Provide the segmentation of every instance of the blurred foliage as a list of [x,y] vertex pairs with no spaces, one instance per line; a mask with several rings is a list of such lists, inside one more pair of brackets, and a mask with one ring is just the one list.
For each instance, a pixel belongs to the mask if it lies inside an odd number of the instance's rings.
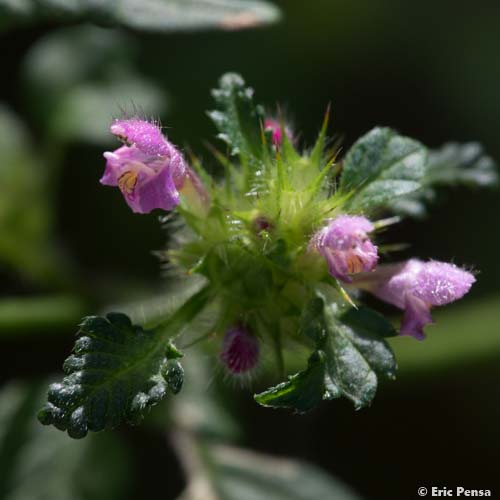
[[225,29],[229,30],[256,26],[275,22],[279,17],[278,9],[263,0],[121,0],[115,1],[85,0],[0,0],[0,29],[11,28],[19,23],[31,23],[37,20],[52,20],[67,22],[88,20],[109,25],[120,25],[139,30],[163,32],[188,31],[211,28]]
[[[49,284],[59,274],[54,265],[60,256],[53,240],[53,208],[47,196],[50,180],[48,170],[43,160],[34,150],[28,132],[20,120],[4,106],[0,106],[0,231],[3,235],[0,239],[0,262],[16,268],[24,275]],[[60,260],[59,267],[63,264]]]
[[124,446],[115,436],[109,435],[96,436],[84,443],[70,440],[55,429],[40,426],[34,417],[44,395],[44,386],[18,382],[12,382],[3,388],[0,394],[0,499],[5,500],[110,500],[123,498],[129,486],[132,472],[130,462],[124,452]]
[[49,144],[55,143],[60,148],[62,143],[69,141],[83,141],[88,143],[105,144],[110,142],[109,125],[110,117],[123,113],[140,114],[144,116],[161,116],[165,112],[167,101],[165,93],[154,84],[138,74],[133,65],[134,48],[126,36],[117,32],[91,26],[77,26],[56,31],[38,41],[31,49],[23,62],[25,87],[30,100],[29,109]]

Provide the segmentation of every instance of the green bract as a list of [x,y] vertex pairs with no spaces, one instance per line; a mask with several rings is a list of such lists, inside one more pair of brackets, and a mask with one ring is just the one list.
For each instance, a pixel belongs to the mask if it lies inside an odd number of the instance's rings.
[[[395,378],[396,362],[386,339],[397,332],[383,316],[357,304],[357,291],[346,290],[329,272],[326,261],[311,248],[311,238],[339,214],[360,215],[372,220],[375,228],[385,225],[373,220],[380,215],[403,212],[405,203],[421,206],[431,185],[457,182],[492,183],[496,178],[490,160],[481,157],[481,150],[451,146],[439,153],[429,153],[423,145],[388,128],[375,128],[356,142],[341,161],[327,143],[328,112],[314,147],[300,151],[294,138],[285,133],[285,124],[281,121],[281,144],[277,144],[263,127],[264,109],[253,103],[253,92],[238,74],[225,74],[213,94],[218,108],[209,113],[227,147],[227,153],[212,149],[224,172],[220,179],[213,179],[195,158],[190,165],[197,174],[183,191],[171,229],[175,226],[171,246],[160,254],[181,280],[200,278],[204,286],[157,326],[147,329],[133,325],[125,315],[85,318],[73,354],[65,363],[66,378],[49,390],[49,405],[40,413],[41,422],[55,425],[75,437],[114,426],[124,420],[134,421],[168,392],[180,392],[185,373],[177,358],[181,355],[168,340],[181,334],[189,322],[194,335],[185,342],[186,347],[198,342],[213,353],[229,326],[242,325],[258,339],[262,349],[273,350],[277,373],[284,381],[254,396],[263,406],[291,408],[300,412],[308,411],[322,400],[345,396],[359,409],[372,403],[379,377]],[[290,345],[304,354],[307,361],[299,372],[288,376],[283,353]],[[441,161],[447,165],[444,171],[436,167]]]

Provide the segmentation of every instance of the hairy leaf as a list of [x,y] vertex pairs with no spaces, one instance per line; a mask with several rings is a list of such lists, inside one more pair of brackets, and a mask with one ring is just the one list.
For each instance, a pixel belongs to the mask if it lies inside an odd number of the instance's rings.
[[179,332],[206,304],[209,296],[208,289],[202,289],[173,314],[167,322],[157,329],[147,330],[133,325],[127,315],[112,312],[104,318],[95,316],[85,318],[80,326],[73,353],[64,363],[65,377],[61,383],[51,384],[48,395],[48,405],[38,413],[42,424],[52,424],[62,430],[67,430],[70,436],[76,438],[84,437],[88,431],[98,431],[116,426],[123,421],[134,423],[141,418],[147,409],[161,400],[166,395],[168,383],[174,392],[180,390],[181,380],[177,369],[175,382],[171,379],[167,382],[162,375],[170,350],[167,343],[169,337]]
[[377,375],[381,374],[390,378],[394,378],[397,366],[392,350],[383,337],[391,331],[391,327],[379,317],[365,310],[359,311],[354,310],[336,317],[336,311],[332,305],[325,304],[325,317],[328,330],[328,334],[324,347],[326,358],[326,370],[332,381],[342,394],[352,401],[357,409],[369,405],[374,398],[377,386]]
[[325,356],[323,352],[318,351],[313,354],[309,360],[307,369],[291,376],[284,382],[261,393],[254,395],[255,400],[261,405],[276,408],[291,408],[299,412],[307,412],[316,406],[323,398],[325,394]]
[[219,88],[212,91],[218,107],[217,110],[209,112],[209,116],[214,122],[219,132],[218,137],[227,143],[231,149],[231,154],[235,155],[239,154],[244,158],[252,157],[260,158],[262,154],[262,145],[260,128],[263,117],[263,111],[259,106],[255,106],[253,102],[253,89],[245,86],[245,82],[240,75],[233,73],[227,73],[219,80]]
[[425,173],[425,167],[427,160],[427,150],[423,145],[412,139],[399,135],[394,131],[388,128],[374,128],[355,143],[346,155],[344,162],[344,169],[340,184],[340,189],[345,192],[354,192],[347,205],[352,209],[365,210],[371,210],[384,207],[390,200],[418,190],[421,186],[421,180]]

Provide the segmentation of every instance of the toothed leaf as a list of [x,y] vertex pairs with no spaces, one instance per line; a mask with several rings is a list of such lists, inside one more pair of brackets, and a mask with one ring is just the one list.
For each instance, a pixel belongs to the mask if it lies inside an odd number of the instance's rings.
[[355,143],[346,155],[344,162],[344,169],[340,184],[340,189],[346,192],[354,191],[354,195],[348,200],[348,205],[351,209],[364,210],[370,210],[384,207],[387,203],[395,198],[414,192],[421,188],[421,181],[426,171],[427,151],[425,147],[417,141],[400,135],[388,128],[374,128]]
[[[47,405],[39,412],[39,420],[45,425],[51,424],[75,438],[82,438],[90,431],[98,431],[115,427],[123,422],[137,423],[148,409],[166,396],[168,385],[173,392],[178,392],[182,384],[182,378],[177,366],[175,372],[168,374],[167,355],[173,351],[167,339],[176,333],[206,305],[209,297],[209,289],[205,288],[190,298],[163,325],[151,330],[146,330],[139,326],[133,325],[128,316],[120,313],[110,313],[105,318],[96,316],[87,317],[82,321],[73,353],[64,363],[65,376],[62,382],[53,384],[49,388]],[[166,373],[167,381],[162,374]]]
[[232,155],[240,155],[244,158],[252,157],[261,158],[262,154],[261,123],[264,117],[262,108],[253,104],[253,89],[246,86],[242,77],[234,73],[227,73],[220,78],[219,87],[212,92],[218,106],[217,110],[208,113],[219,131],[218,137],[229,145]]

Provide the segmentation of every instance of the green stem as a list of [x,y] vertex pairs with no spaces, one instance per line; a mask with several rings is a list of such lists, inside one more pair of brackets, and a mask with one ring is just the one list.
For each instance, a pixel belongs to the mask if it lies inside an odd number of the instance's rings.
[[163,339],[173,337],[179,334],[184,326],[192,320],[207,304],[213,295],[213,290],[211,286],[207,285],[189,299],[178,309],[170,316],[165,320],[159,323],[154,329],[160,332]]

